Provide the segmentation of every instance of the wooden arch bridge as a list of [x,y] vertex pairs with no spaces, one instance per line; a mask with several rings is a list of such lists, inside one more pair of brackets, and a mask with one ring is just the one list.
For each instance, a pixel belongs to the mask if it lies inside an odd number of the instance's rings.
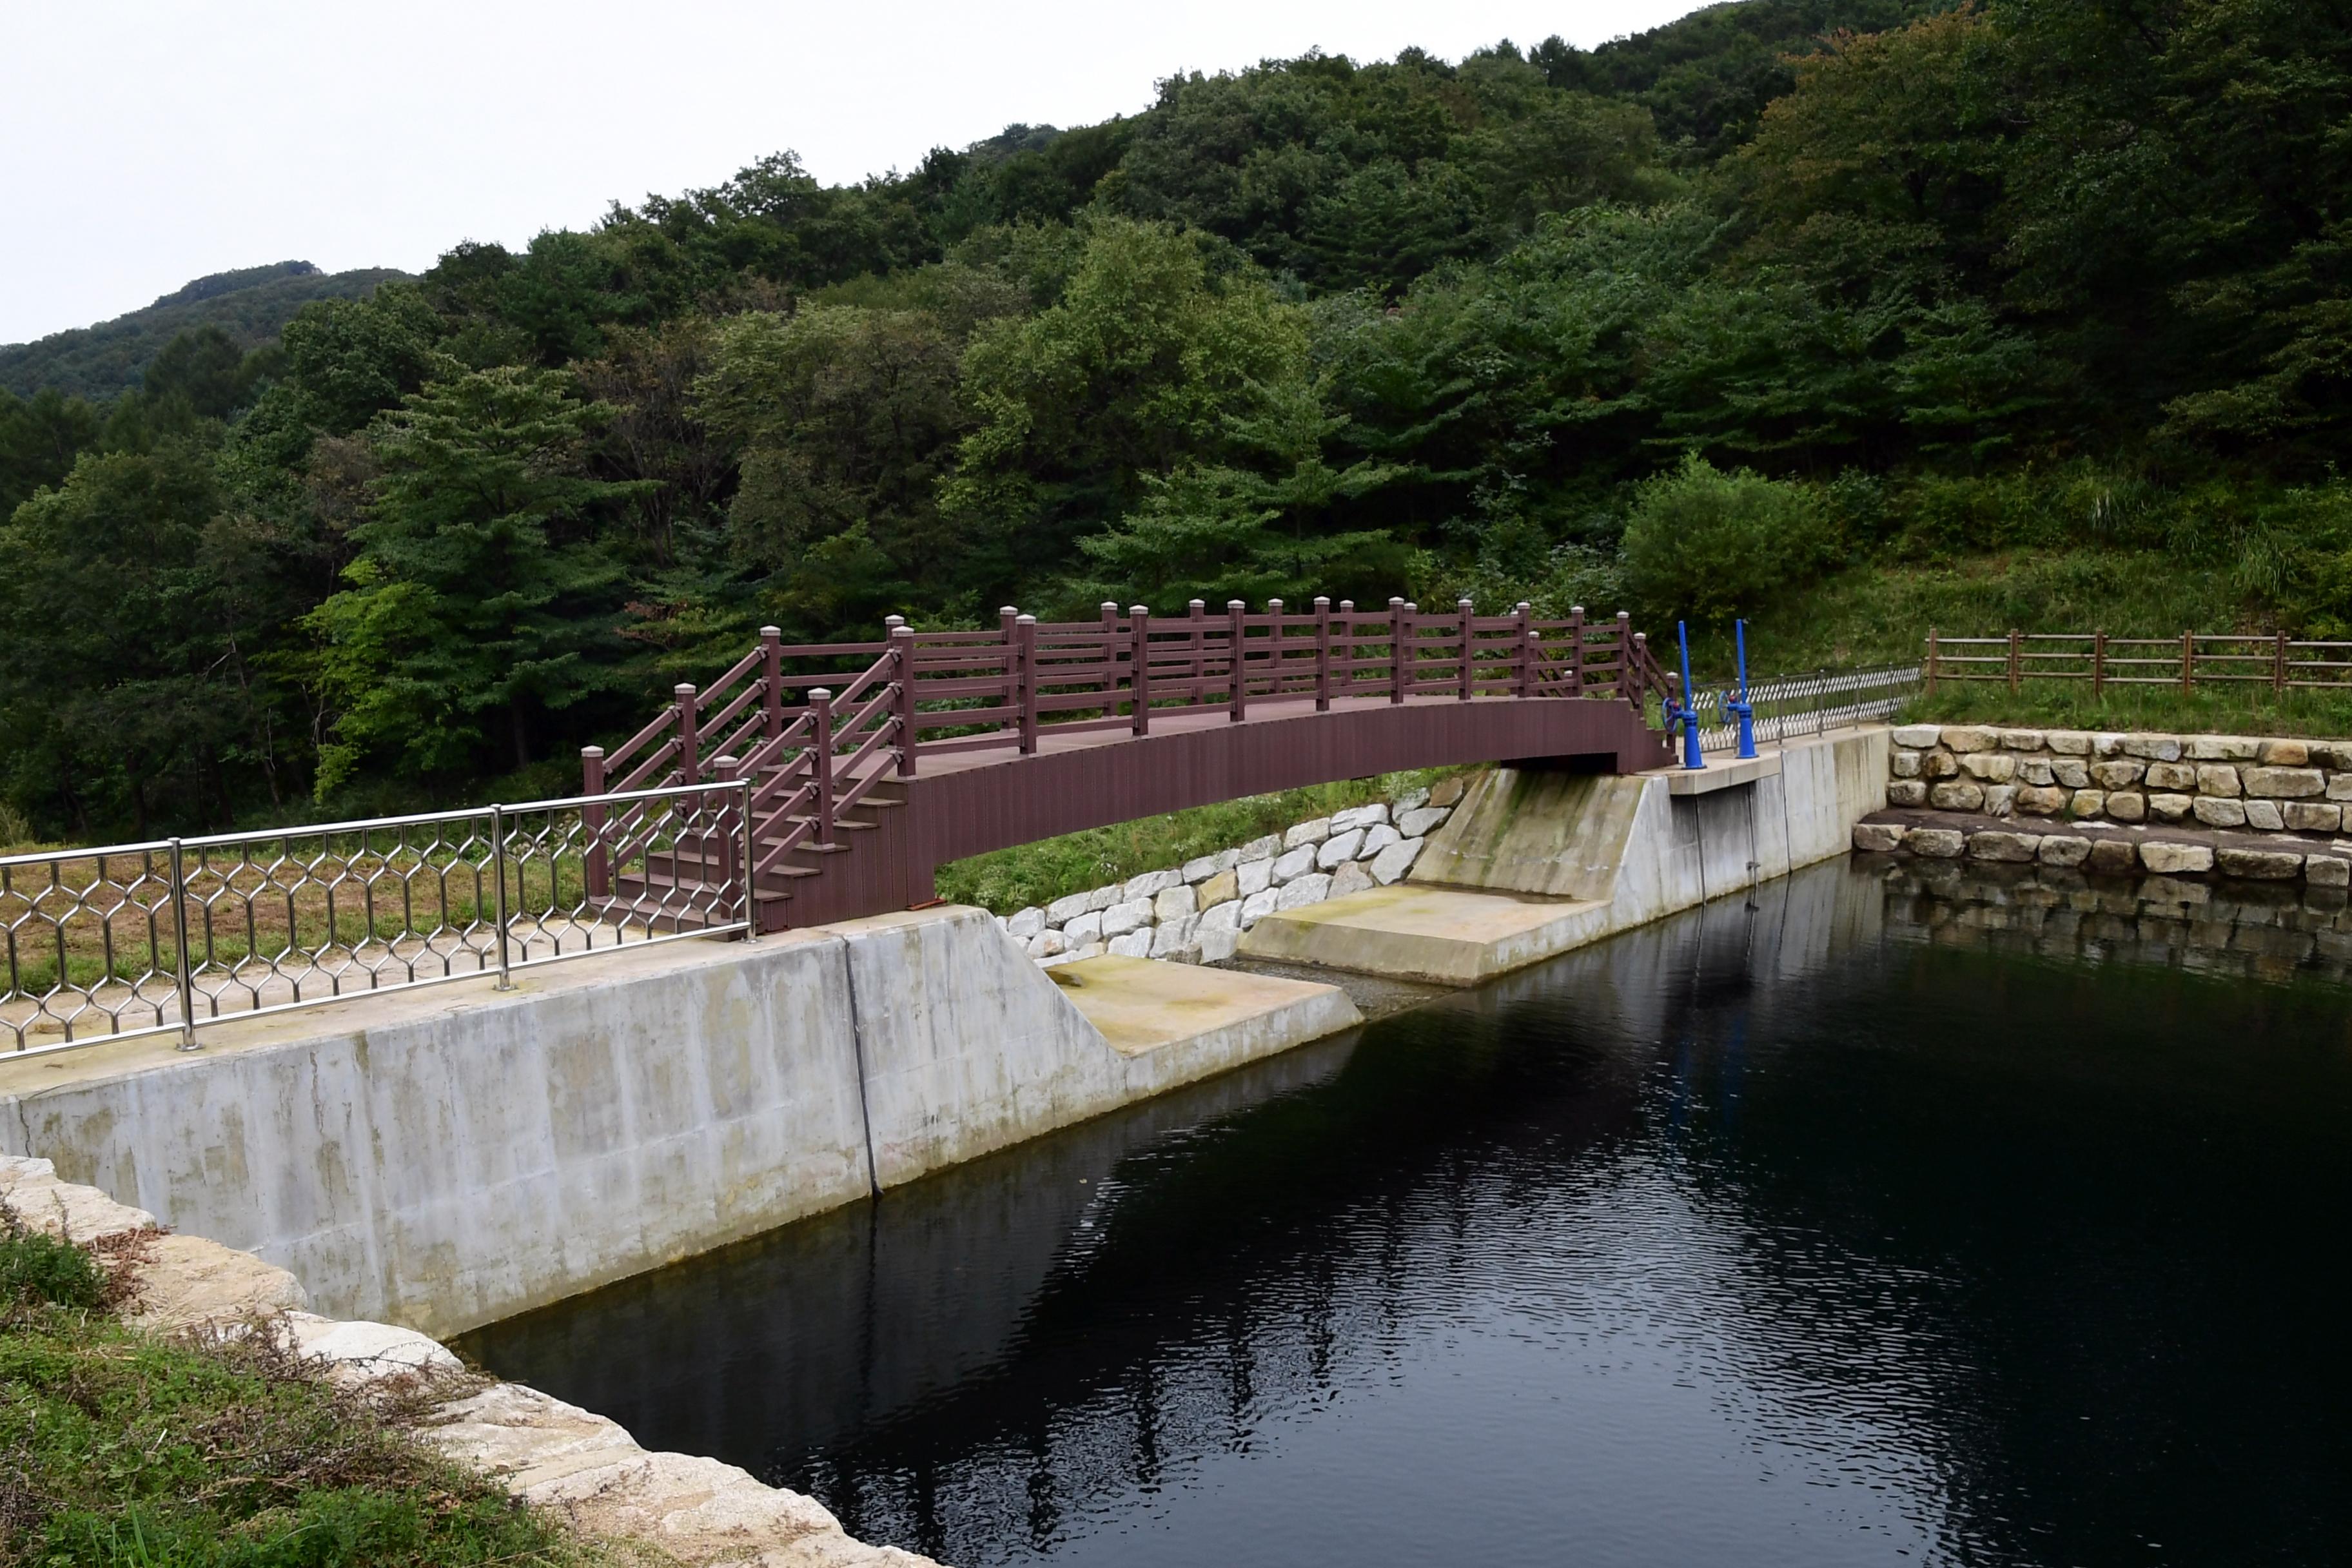
[[892,616],[884,642],[784,646],[776,628],[708,689],[680,684],[672,705],[614,752],[583,751],[586,795],[709,783],[734,785],[733,828],[696,842],[655,843],[624,805],[587,810],[589,893],[641,907],[707,908],[699,894],[728,888],[737,911],[748,880],[758,931],[775,931],[903,909],[932,899],[934,868],[955,858],[1074,831],[1286,788],[1428,766],[1546,758],[1596,772],[1637,772],[1672,760],[1664,737],[1645,718],[1647,700],[1672,688],[1629,617],[1538,619],[1524,604],[1509,616],[1478,616],[1468,601],[1434,614],[1400,599],[1374,611],[1318,598],[1309,611],[1192,605],[1186,617],[1103,605],[1099,621],[1045,624],[1008,608],[990,630],[917,632]]

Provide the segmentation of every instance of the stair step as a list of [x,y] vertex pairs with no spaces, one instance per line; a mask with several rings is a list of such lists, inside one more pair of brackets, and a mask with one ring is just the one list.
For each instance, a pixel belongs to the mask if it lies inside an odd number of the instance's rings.
[[[679,879],[671,873],[653,871],[620,873],[613,879],[616,891],[651,891],[656,889],[705,889],[720,884],[698,879]],[[755,882],[754,900],[774,901],[788,900],[792,895],[785,889],[761,889]],[[779,868],[761,876],[779,875],[793,877],[812,876],[822,874],[812,868]]]

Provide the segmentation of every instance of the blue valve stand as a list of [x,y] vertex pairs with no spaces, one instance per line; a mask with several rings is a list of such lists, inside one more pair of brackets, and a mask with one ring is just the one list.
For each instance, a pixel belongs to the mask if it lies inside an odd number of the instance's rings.
[[1737,620],[1735,626],[1738,682],[1738,697],[1725,703],[1726,708],[1737,720],[1738,734],[1738,756],[1742,759],[1757,758],[1753,722],[1753,710],[1746,670],[1744,641],[1744,620]]
[[[1706,767],[1701,746],[1700,731],[1688,653],[1686,625],[1678,621],[1677,627],[1681,663],[1683,700],[1679,712],[1685,733],[1685,769],[1702,770]],[[1670,710],[1670,721],[1675,715]]]

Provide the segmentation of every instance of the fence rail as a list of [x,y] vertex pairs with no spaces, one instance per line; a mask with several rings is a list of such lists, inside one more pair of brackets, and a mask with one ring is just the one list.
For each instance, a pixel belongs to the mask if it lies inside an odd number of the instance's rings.
[[[749,777],[718,782],[341,823],[0,857],[0,1050],[30,1055],[131,1037],[175,1032],[189,1049],[202,1026],[351,996],[496,973],[503,989],[513,972],[628,945],[752,931]],[[611,893],[614,870],[635,870],[628,897]]]
[[1925,682],[1930,695],[1944,683],[1994,683],[2016,693],[2026,681],[2088,681],[2095,698],[2112,686],[2167,686],[2187,695],[2204,684],[2263,685],[2280,696],[2291,690],[2352,689],[2352,641],[2293,640],[2284,634],[2200,634],[2189,631],[2164,637],[2118,637],[2101,631],[2080,634],[2026,633],[2015,628],[2000,637],[1948,637],[1932,627],[1926,639]]
[[[1907,699],[1920,691],[1924,676],[1922,666],[1892,666],[1858,670],[1822,670],[1753,682],[1748,689],[1756,740],[1766,744],[1888,717]],[[1737,724],[1727,721],[1723,708],[1728,690],[1697,692],[1692,703],[1699,718],[1702,749],[1707,752],[1734,751],[1739,739]]]

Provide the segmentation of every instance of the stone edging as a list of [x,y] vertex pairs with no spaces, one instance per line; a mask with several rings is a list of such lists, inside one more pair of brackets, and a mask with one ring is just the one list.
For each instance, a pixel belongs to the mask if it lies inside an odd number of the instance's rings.
[[2304,881],[2315,888],[2344,888],[2352,882],[2352,858],[2278,847],[2278,840],[2200,842],[2179,837],[2070,834],[2063,825],[1977,823],[1964,818],[1924,823],[1907,822],[1893,812],[1878,814],[1855,825],[1853,847],[1862,852],[1901,853],[1929,858],[2039,865],[2116,875],[2218,876],[2246,880]]
[[1031,957],[1045,966],[1106,954],[1201,963],[1217,963],[1234,956],[1241,935],[1265,916],[1398,881],[1411,869],[1429,834],[1447,819],[1467,785],[1456,775],[1393,800],[1343,810],[1218,853],[1018,911],[1000,921]]
[[[444,1406],[418,1435],[444,1453],[488,1470],[528,1503],[562,1511],[585,1537],[644,1542],[695,1568],[936,1568],[930,1560],[895,1548],[868,1546],[849,1538],[831,1513],[813,1499],[764,1485],[740,1468],[707,1458],[644,1450],[617,1424],[519,1384],[497,1383]],[[161,1232],[152,1215],[89,1187],[58,1181],[48,1160],[0,1155],[0,1195],[29,1226],[85,1243],[150,1232],[138,1309],[125,1321],[149,1331],[174,1333],[268,1319],[282,1323],[293,1344],[340,1381],[361,1382],[427,1369],[458,1370],[459,1362],[445,1346],[419,1332],[382,1323],[334,1321],[309,1313],[304,1289],[289,1272],[211,1240]]]
[[2196,826],[2212,829],[2326,835],[2345,831],[2352,802],[2352,742],[2019,729],[1987,726],[1916,724],[1893,728],[1888,805],[2010,816]]

